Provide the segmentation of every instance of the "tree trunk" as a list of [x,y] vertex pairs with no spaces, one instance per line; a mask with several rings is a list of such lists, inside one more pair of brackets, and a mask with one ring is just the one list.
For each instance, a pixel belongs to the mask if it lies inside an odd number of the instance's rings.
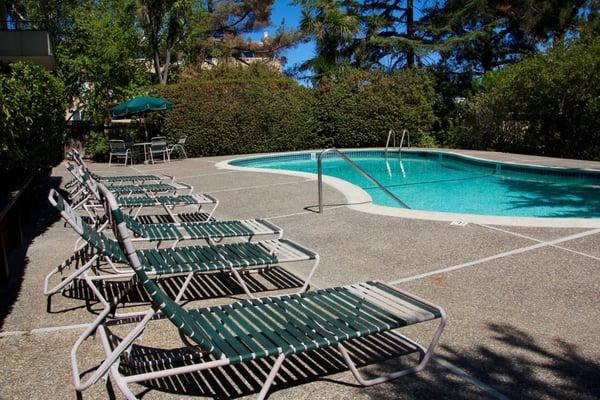
[[[406,15],[406,30],[407,38],[411,40],[414,38],[414,16],[413,11],[414,7],[413,4],[413,0],[407,0]],[[407,60],[407,67],[413,67],[415,62],[415,54],[414,49],[411,44],[406,54]]]

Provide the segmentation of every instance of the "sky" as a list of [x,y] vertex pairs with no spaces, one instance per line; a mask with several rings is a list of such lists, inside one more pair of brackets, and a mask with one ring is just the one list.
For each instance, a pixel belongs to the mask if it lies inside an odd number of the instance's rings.
[[[286,28],[298,28],[300,23],[301,14],[299,5],[295,5],[289,0],[276,0],[274,4],[271,16],[272,26],[255,33],[248,35],[252,40],[260,40],[266,30],[269,34],[274,35],[277,28],[283,22]],[[284,68],[289,68],[301,63],[314,56],[315,48],[314,40],[307,43],[301,43],[291,48],[285,50],[280,54],[287,59],[287,63]]]

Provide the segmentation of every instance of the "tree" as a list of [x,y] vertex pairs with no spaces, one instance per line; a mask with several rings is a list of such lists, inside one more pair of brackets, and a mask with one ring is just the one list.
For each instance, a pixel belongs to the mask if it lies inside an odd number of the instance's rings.
[[20,177],[22,173],[29,173],[52,166],[61,159],[64,130],[64,119],[65,103],[62,82],[38,65],[26,62],[18,62],[10,65],[8,74],[0,74],[0,172],[3,182]]
[[465,101],[460,111],[462,126],[454,132],[454,145],[502,151],[596,160],[600,159],[600,40],[597,35],[586,36],[566,42],[563,46],[556,46],[543,53],[538,53],[501,70],[488,73],[481,80],[482,90]]
[[[273,0],[209,0],[205,2],[193,0],[140,0],[138,14],[151,54],[156,75],[161,84],[167,84],[169,72],[174,60],[180,61],[187,60],[190,64],[201,63],[214,57],[220,58],[235,57],[241,59],[244,51],[258,50],[257,43],[245,39],[243,35],[269,25]],[[259,50],[271,52],[278,51],[295,43],[300,38],[297,32],[280,28],[275,36],[262,41]]]
[[151,51],[151,55],[155,73],[160,84],[166,84],[168,80],[169,72],[172,62],[172,58],[176,47],[182,40],[187,30],[186,26],[189,21],[189,16],[191,12],[191,3],[188,1],[172,0],[143,0],[139,1],[138,16],[140,23]]
[[305,62],[301,69],[305,70],[312,69],[315,73],[317,78],[344,64],[348,64],[350,59],[349,46],[359,27],[359,20],[354,10],[345,8],[346,3],[339,0],[314,0],[303,3],[301,28],[305,33],[314,36],[316,42],[317,56]]
[[567,31],[574,27],[578,13],[585,0],[519,0],[515,1],[497,0],[449,0],[426,10],[426,15],[421,22],[424,34],[451,64],[454,71],[469,70],[479,75],[518,60],[525,55],[534,53],[539,45],[552,40],[560,42]]
[[81,109],[85,110],[93,121],[102,122],[109,117],[108,108],[117,101],[134,94],[138,93],[140,87],[149,83],[144,62],[138,60],[142,54],[139,50],[139,43],[141,39],[141,33],[135,25],[136,0],[98,0],[73,8],[69,14],[70,23],[64,26],[64,30],[56,49],[56,54],[61,61],[56,71],[65,83],[67,98]]

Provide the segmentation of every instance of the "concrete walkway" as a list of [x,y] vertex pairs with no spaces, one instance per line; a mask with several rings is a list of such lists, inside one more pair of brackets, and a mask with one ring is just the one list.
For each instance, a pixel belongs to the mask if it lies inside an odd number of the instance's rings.
[[[215,163],[232,157],[213,157],[123,168],[97,164],[91,166],[98,174],[166,173],[195,186],[197,192],[210,193],[222,202],[215,215],[218,219],[267,218],[284,228],[286,236],[319,252],[322,262],[313,282],[316,288],[376,279],[384,280],[440,305],[448,312],[448,323],[435,358],[422,373],[370,388],[361,388],[333,355],[319,354],[287,363],[271,393],[270,399],[411,399],[434,398],[597,399],[600,395],[600,310],[597,303],[600,290],[600,230],[511,227],[479,225],[453,226],[446,222],[412,220],[367,214],[347,209],[344,196],[331,188],[325,187],[326,210],[322,216],[306,209],[316,206],[316,181],[290,176],[215,169]],[[69,361],[70,348],[86,324],[92,321],[99,305],[85,303],[77,293],[54,297],[49,312],[41,289],[44,275],[71,255],[76,234],[57,220],[43,227],[27,248],[25,274],[20,282],[17,300],[1,325],[0,344],[3,364],[0,370],[0,399],[75,398]],[[254,398],[261,367],[245,369],[228,369],[134,388],[145,399],[225,397]],[[600,164],[496,153],[465,152],[498,160],[573,167],[599,168]],[[143,339],[168,348],[179,344],[177,332],[165,321],[157,321]],[[121,393],[108,382],[101,381],[84,393],[83,398],[122,398]],[[84,370],[98,365],[103,357],[97,338],[86,342]],[[200,306],[229,300],[191,297],[189,306]],[[428,327],[409,330],[409,334],[425,341]],[[64,183],[70,179],[63,165],[52,171]],[[394,360],[367,369],[375,373],[398,362]],[[301,278],[308,269],[301,265],[288,269]]]

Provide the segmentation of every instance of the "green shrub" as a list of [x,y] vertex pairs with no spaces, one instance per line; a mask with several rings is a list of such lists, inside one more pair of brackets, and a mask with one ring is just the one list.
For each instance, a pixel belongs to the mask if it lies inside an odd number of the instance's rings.
[[453,139],[455,146],[553,156],[589,159],[600,159],[600,37],[591,37],[570,43],[566,48],[558,47],[545,54],[538,54],[503,70],[485,75],[481,82],[482,92],[469,98],[462,107],[460,125],[455,128]]
[[102,161],[106,160],[108,156],[110,151],[109,140],[105,134],[101,132],[91,132],[88,142],[86,146],[86,156],[88,156],[92,159],[96,161]]
[[319,146],[312,117],[313,99],[309,90],[299,85],[293,80],[260,66],[254,66],[250,68],[232,69],[227,68],[216,71],[203,71],[201,75],[188,77],[175,84],[157,87],[154,93],[173,102],[174,108],[164,113],[154,113],[153,117],[161,119],[163,132],[172,142],[183,136],[188,136],[187,152],[189,156],[234,154],[262,152],[291,151]]
[[65,129],[65,101],[63,85],[59,80],[37,65],[19,62],[11,65],[9,73],[0,76],[0,168],[3,174],[10,172],[16,174],[27,173],[50,167],[62,158],[62,147]]
[[393,128],[400,134],[404,128],[409,130],[411,137],[411,145],[420,146],[432,146],[436,143],[430,135],[433,123],[437,120],[432,110],[435,97],[432,80],[424,73],[415,69],[408,69],[391,74],[375,71],[365,71],[351,70],[334,77],[324,78],[316,89],[315,94],[318,106],[315,110],[319,136],[326,142],[336,147],[368,147],[385,145],[388,131]]

